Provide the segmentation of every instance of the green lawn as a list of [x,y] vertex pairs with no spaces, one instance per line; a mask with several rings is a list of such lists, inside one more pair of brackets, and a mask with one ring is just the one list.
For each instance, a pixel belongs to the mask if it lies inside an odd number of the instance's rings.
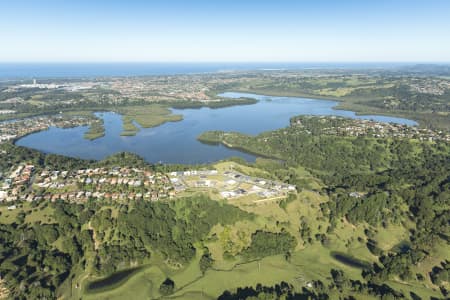
[[54,210],[48,206],[42,209],[43,205],[40,205],[36,207],[32,207],[30,203],[26,202],[20,204],[16,204],[17,208],[13,210],[8,210],[7,206],[0,206],[0,223],[10,224],[16,221],[17,215],[21,212],[25,212],[25,222],[28,223],[40,222],[44,224],[53,223],[53,219],[52,215]]

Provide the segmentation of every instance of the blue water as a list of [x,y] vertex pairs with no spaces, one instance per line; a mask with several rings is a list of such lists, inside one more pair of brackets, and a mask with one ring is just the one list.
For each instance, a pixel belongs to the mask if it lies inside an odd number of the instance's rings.
[[405,64],[395,63],[286,63],[272,63],[268,62],[256,63],[159,63],[10,63],[0,62],[0,79],[9,79],[54,78],[75,78],[109,76],[134,76],[157,75],[172,75],[181,74],[204,73],[227,71],[262,70],[272,70],[276,69],[293,70],[335,68],[345,69],[378,68],[382,67],[384,68],[397,67]]
[[84,139],[83,134],[89,129],[85,126],[67,129],[57,128],[50,128],[49,130],[29,135],[19,140],[16,145],[24,146],[40,150],[47,153],[53,153],[89,159],[102,159],[109,155],[122,151],[133,152],[143,157],[149,162],[179,163],[188,164],[212,162],[234,156],[238,156],[250,161],[254,161],[255,156],[221,146],[207,145],[197,141],[197,136],[206,131],[213,130],[234,131],[254,135],[267,131],[289,126],[289,118],[298,115],[334,115],[355,118],[360,118],[411,125],[416,125],[414,121],[400,118],[381,116],[356,116],[354,112],[332,109],[338,103],[333,101],[288,97],[276,97],[239,93],[226,93],[221,95],[232,98],[251,97],[259,100],[256,104],[215,109],[206,108],[196,109],[173,109],[173,114],[183,114],[183,120],[178,122],[170,122],[154,128],[142,128],[136,136],[128,137],[119,136],[122,130],[121,116],[114,113],[98,113],[104,120],[106,131],[104,137],[91,141]]

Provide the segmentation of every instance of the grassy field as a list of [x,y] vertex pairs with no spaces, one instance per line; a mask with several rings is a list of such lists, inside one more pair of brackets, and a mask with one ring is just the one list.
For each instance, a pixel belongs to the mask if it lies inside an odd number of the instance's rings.
[[301,272],[293,265],[289,263],[281,256],[268,257],[262,260],[239,265],[236,266],[230,270],[207,270],[205,276],[180,289],[178,289],[174,295],[176,297],[181,297],[187,294],[208,296],[213,300],[227,289],[233,289],[242,286],[255,286],[258,282],[267,285],[272,285],[278,283],[282,280],[288,281],[294,284],[296,276],[301,276]]
[[29,223],[40,222],[43,224],[49,224],[54,222],[52,215],[53,215],[53,209],[47,206],[40,205],[36,207],[32,207],[30,203],[26,202],[22,204],[16,205],[17,207],[16,209],[10,210],[4,205],[0,206],[0,223],[6,224],[10,224],[17,221],[17,216],[21,213],[25,213],[25,220],[24,218],[25,223]]
[[271,178],[272,177],[270,173],[259,168],[255,167],[247,166],[230,161],[224,161],[218,163],[214,165],[214,168],[220,172],[224,172],[234,170],[250,176],[267,178]]
[[[188,267],[178,272],[164,270],[156,265],[142,269],[131,277],[124,283],[116,288],[102,292],[90,293],[85,291],[82,295],[82,299],[156,299],[161,296],[158,291],[160,283],[168,276],[174,280],[176,287],[175,293],[167,298],[176,299],[215,299],[227,289],[232,290],[238,287],[247,286],[254,286],[259,283],[266,285],[273,285],[283,281],[288,282],[299,288],[311,280],[316,279],[326,280],[332,267],[343,269],[347,272],[358,275],[359,270],[350,268],[334,260],[323,247],[321,247],[295,252],[291,262],[287,262],[282,255],[267,257],[261,260],[236,265],[229,269],[210,269],[203,276],[198,267],[198,259],[194,260]],[[321,267],[317,268],[318,263]]]
[[299,290],[309,281],[318,279],[327,282],[331,268],[343,269],[351,278],[361,279],[360,270],[341,263],[332,258],[329,250],[317,244],[300,251],[294,252],[290,262],[286,261],[283,255],[271,256],[258,261],[236,264],[226,269],[215,268],[208,270],[203,276],[199,269],[197,258],[188,266],[182,270],[170,270],[158,264],[142,269],[117,288],[97,293],[83,293],[82,299],[157,299],[161,296],[158,291],[160,283],[168,276],[176,283],[176,289],[174,294],[165,298],[172,299],[215,299],[226,290],[232,290],[238,287],[255,286],[259,283],[270,286],[283,281],[289,282]]
[[409,240],[409,233],[407,229],[403,226],[399,225],[394,225],[390,224],[387,229],[379,228],[379,229],[374,238],[378,243],[378,247],[386,251],[392,249],[396,245],[402,242],[402,241]]
[[3,206],[1,207],[0,208],[0,223],[6,224],[10,224],[14,222],[20,210],[21,209],[9,210],[8,210],[7,206]]
[[156,252],[148,263],[148,264],[118,283],[109,288],[103,288],[97,291],[93,291],[86,288],[90,282],[100,279],[88,276],[88,273],[82,273],[78,275],[78,281],[81,283],[79,289],[72,289],[72,295],[68,297],[68,291],[66,294],[68,299],[98,299],[109,299],[113,300],[126,299],[156,299],[160,298],[159,289],[160,284],[168,277],[172,278],[176,283],[176,289],[189,284],[194,280],[202,276],[199,266],[200,255],[201,251],[198,251],[197,257],[188,265],[180,269],[174,268],[166,264],[165,260]]

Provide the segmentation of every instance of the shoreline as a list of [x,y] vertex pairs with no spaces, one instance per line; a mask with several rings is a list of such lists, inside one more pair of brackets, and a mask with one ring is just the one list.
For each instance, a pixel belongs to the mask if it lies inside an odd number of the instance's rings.
[[[273,92],[264,92],[256,90],[248,90],[244,89],[242,90],[234,90],[230,92],[234,93],[253,94],[259,96],[279,97],[292,98],[303,98],[309,100],[314,100],[333,101],[338,103],[331,109],[338,111],[351,111],[355,113],[355,116],[371,116],[369,115],[406,119],[415,122],[418,127],[422,126],[423,120],[413,119],[413,116],[408,115],[408,111],[395,113],[386,112],[380,112],[368,110],[366,111],[360,110],[356,107],[352,107],[352,103],[348,103],[345,99],[328,96],[320,96],[307,94],[295,93],[287,93],[285,94]],[[224,93],[228,93],[225,91],[218,94]],[[349,106],[344,106],[345,104],[349,104]]]

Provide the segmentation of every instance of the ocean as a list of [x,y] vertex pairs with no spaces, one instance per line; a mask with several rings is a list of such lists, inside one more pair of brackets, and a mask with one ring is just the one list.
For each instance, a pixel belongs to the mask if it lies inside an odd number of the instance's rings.
[[381,63],[301,63],[275,62],[271,63],[267,62],[257,63],[219,63],[151,63],[147,62],[141,63],[18,63],[0,62],[0,80],[15,79],[48,78],[86,78],[108,76],[125,76],[170,75],[223,72],[257,70],[293,70],[316,69],[333,69],[337,68],[348,69],[353,69],[391,67],[402,65],[403,64]]

